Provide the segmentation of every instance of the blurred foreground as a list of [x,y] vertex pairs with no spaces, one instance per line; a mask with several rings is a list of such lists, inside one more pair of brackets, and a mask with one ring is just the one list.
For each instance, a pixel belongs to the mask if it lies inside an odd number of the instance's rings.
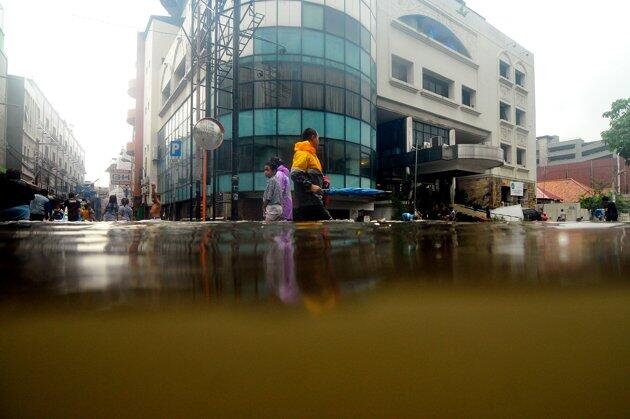
[[0,225],[1,266],[0,345],[0,416],[96,417],[129,416],[362,416],[498,417],[519,416],[623,417],[629,412],[630,342],[630,226],[602,224],[377,224],[335,223],[320,225],[144,223],[53,224],[31,223]]

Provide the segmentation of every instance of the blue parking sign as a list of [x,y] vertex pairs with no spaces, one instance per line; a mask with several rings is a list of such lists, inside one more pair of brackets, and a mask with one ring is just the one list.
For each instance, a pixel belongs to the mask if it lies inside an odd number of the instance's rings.
[[170,144],[170,157],[182,157],[182,141],[180,140],[172,140]]

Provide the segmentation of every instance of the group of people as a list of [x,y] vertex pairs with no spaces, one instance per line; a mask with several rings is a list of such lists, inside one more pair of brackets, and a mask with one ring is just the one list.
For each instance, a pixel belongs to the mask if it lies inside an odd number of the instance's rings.
[[[263,209],[265,221],[295,221],[299,222],[332,220],[332,218],[325,206],[324,192],[331,186],[323,174],[322,165],[317,155],[320,138],[316,130],[308,127],[302,134],[302,141],[295,144],[293,160],[290,171],[278,157],[274,157],[264,166],[264,173],[267,178],[267,186],[263,195]],[[295,203],[291,194],[291,180],[293,181],[295,196]]]
[[[35,194],[29,205],[30,214],[28,218],[32,221],[61,221],[66,219],[70,222],[88,221],[92,222],[96,221],[95,211],[88,202],[79,200],[74,193],[68,193],[68,199],[53,206],[47,190],[41,190],[39,193]],[[102,216],[102,221],[133,221],[133,212],[128,198],[122,198],[120,207],[118,204],[116,195],[113,195],[109,197],[109,202]]]

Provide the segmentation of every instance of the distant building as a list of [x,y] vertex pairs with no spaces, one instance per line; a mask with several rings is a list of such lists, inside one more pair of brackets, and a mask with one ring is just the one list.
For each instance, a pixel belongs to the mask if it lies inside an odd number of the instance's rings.
[[85,151],[76,139],[69,124],[63,120],[33,80],[19,76],[9,75],[7,81],[7,101],[9,105],[7,111],[7,169],[17,170],[23,180],[39,187],[46,188],[56,195],[63,196],[70,192],[75,192],[78,186],[83,186],[85,169]]
[[536,148],[537,178],[539,182],[543,181],[563,179],[573,179],[589,187],[608,188],[614,188],[619,193],[626,194],[630,193],[630,177],[622,159],[617,155],[611,152],[606,144],[602,141],[593,141],[587,142],[580,138],[560,141],[559,136],[553,135],[537,136]]
[[128,150],[122,150],[106,170],[110,174],[109,191],[109,195],[116,195],[119,203],[124,198],[132,199],[132,177],[134,162],[133,155],[128,152]]

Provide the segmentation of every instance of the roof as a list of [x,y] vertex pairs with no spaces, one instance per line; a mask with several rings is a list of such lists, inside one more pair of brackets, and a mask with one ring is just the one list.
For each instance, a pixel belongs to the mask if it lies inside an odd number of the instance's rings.
[[537,186],[536,189],[536,199],[543,199],[555,201],[561,201],[561,198],[556,195],[555,195],[550,192],[544,190]]
[[585,185],[571,178],[567,179],[539,181],[536,187],[546,194],[550,196],[552,195],[558,198],[561,202],[570,203],[578,202],[581,197],[585,195],[589,195],[593,194],[593,190]]

